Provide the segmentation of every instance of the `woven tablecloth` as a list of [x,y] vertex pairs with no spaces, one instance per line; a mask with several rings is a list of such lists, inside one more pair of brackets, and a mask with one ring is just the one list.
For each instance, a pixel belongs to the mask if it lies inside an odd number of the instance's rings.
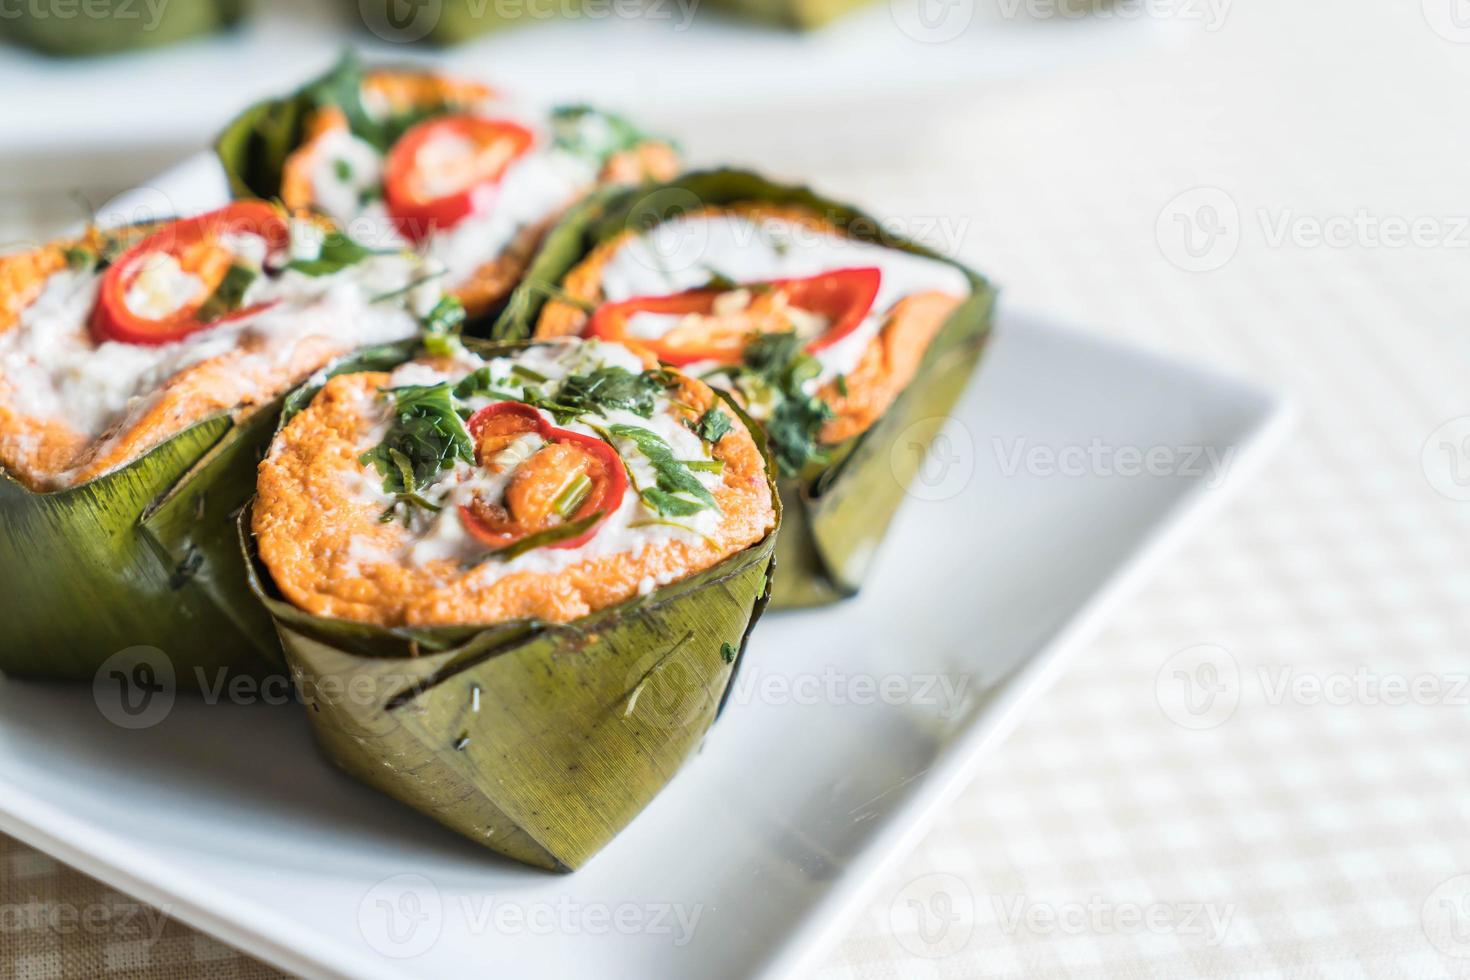
[[[1141,58],[922,101],[826,110],[761,107],[746,116],[673,121],[700,158],[758,163],[872,205],[961,253],[1003,285],[1011,305],[1046,311],[1120,338],[1204,362],[1289,392],[1300,415],[1295,434],[1262,475],[1168,561],[1075,661],[873,897],[816,974],[823,980],[999,976],[1470,976],[1470,369],[1470,133],[1463,106],[1470,87],[1470,36],[1448,0],[1300,0],[1292,5],[1119,0],[1117,10],[1169,21],[1180,42]],[[0,840],[0,976],[258,977],[275,973],[14,842]],[[23,908],[119,909],[95,929],[62,929]]]

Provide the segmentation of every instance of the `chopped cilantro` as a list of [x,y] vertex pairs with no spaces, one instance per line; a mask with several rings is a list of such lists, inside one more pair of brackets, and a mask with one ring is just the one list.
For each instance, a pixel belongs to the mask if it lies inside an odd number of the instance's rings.
[[738,386],[742,382],[775,394],[775,406],[765,424],[773,451],[782,473],[791,476],[797,475],[810,461],[822,458],[822,451],[818,440],[821,427],[836,414],[827,404],[804,390],[803,385],[820,374],[820,363],[804,350],[801,340],[794,331],[778,333],[761,333],[751,338],[744,351],[743,365],[730,371]]
[[716,405],[705,411],[691,427],[696,434],[704,441],[711,444],[719,442],[732,428],[732,422],[729,416]]
[[813,396],[797,393],[786,395],[776,406],[765,425],[775,457],[782,472],[792,476],[798,475],[809,461],[823,457],[818,438],[821,427],[836,415],[825,402]]
[[474,463],[473,441],[458,412],[450,386],[443,382],[428,386],[408,386],[386,390],[394,398],[394,418],[383,441],[360,456],[360,463],[374,466],[383,478],[382,491],[402,498],[411,497],[434,482],[442,471],[452,468],[456,459]]
[[349,162],[340,158],[335,158],[332,163],[334,174],[339,181],[345,183],[350,181],[353,175],[353,171]]
[[669,387],[669,375],[662,370],[648,371],[636,374],[618,366],[604,366],[587,373],[567,377],[558,389],[556,400],[565,405],[585,406],[585,411],[603,415],[609,409],[625,410],[644,418],[651,418],[656,405],[656,398]]

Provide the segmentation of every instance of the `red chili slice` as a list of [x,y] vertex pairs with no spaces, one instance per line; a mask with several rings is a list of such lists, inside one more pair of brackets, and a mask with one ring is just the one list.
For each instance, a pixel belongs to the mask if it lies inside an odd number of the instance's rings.
[[723,363],[738,363],[753,320],[758,319],[757,305],[769,307],[774,296],[783,294],[788,306],[827,316],[831,325],[805,346],[810,353],[833,345],[855,330],[873,307],[882,275],[879,269],[872,267],[838,269],[806,278],[779,279],[736,286],[755,291],[751,310],[728,314],[726,323],[711,323],[703,342],[634,337],[628,333],[628,321],[636,313],[692,314],[715,318],[716,301],[734,289],[697,289],[669,295],[637,297],[599,307],[592,316],[584,334],[649,351],[661,361],[677,366],[711,360]]
[[[533,407],[519,402],[500,402],[479,410],[467,421],[467,427],[476,444],[476,455],[483,465],[481,445],[488,438],[507,437],[506,444],[521,434],[535,432],[550,444],[570,447],[587,457],[586,474],[593,484],[585,500],[574,513],[564,519],[569,522],[583,519],[601,511],[602,517],[584,531],[575,536],[547,544],[547,548],[565,549],[578,547],[592,538],[621,503],[628,485],[622,459],[612,447],[601,439],[553,426]],[[513,508],[504,508],[504,517],[491,518],[468,505],[461,505],[460,514],[464,525],[476,539],[495,549],[506,547],[546,527],[525,527],[512,512]],[[515,492],[514,477],[506,497]]]
[[[467,115],[449,115],[423,122],[409,129],[392,147],[385,162],[384,195],[386,206],[403,236],[418,243],[437,230],[454,226],[474,210],[476,191],[499,183],[509,165],[528,151],[536,139],[530,130],[514,122]],[[462,172],[449,174],[451,191],[439,194],[425,186],[434,175],[421,154],[432,143],[446,139],[468,141],[473,150],[460,161]]]
[[[125,251],[103,274],[98,299],[91,320],[93,335],[100,342],[109,340],[142,345],[158,345],[180,340],[193,332],[260,311],[266,304],[237,310],[210,321],[201,321],[196,314],[229,269],[235,255],[217,241],[224,234],[256,234],[266,241],[268,253],[288,247],[290,234],[286,217],[278,208],[264,201],[239,202],[197,217],[171,222]],[[172,256],[182,268],[203,280],[205,288],[177,309],[158,319],[135,314],[127,305],[127,296],[147,259],[156,254]]]

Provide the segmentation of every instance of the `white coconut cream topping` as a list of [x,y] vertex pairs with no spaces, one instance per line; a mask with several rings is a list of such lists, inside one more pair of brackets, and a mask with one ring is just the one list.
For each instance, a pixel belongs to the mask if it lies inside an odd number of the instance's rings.
[[[499,182],[475,191],[473,212],[451,227],[437,230],[421,243],[420,249],[446,267],[445,285],[451,288],[463,284],[476,270],[505,251],[523,231],[557,215],[596,181],[601,163],[556,144],[542,116],[517,105],[491,100],[468,110],[482,117],[512,121],[531,129],[537,138],[532,148],[509,165]],[[360,242],[375,246],[407,245],[380,195],[384,157],[370,144],[341,130],[325,137],[311,171],[315,204]],[[428,193],[448,194],[462,186],[449,178],[458,171],[453,161],[469,156],[469,142],[449,136],[426,145],[419,155],[426,174],[440,174],[425,187]],[[605,141],[606,120],[594,112],[564,124],[575,127],[585,143]]]
[[[670,540],[696,541],[718,535],[722,513],[711,506],[685,517],[661,517],[640,498],[639,490],[657,485],[657,471],[635,441],[609,433],[614,425],[628,425],[651,431],[663,441],[680,461],[711,461],[710,447],[674,414],[674,403],[660,394],[650,418],[618,408],[560,423],[549,413],[540,414],[555,427],[596,438],[607,437],[625,464],[631,481],[621,503],[585,544],[571,548],[538,547],[505,561],[487,556],[491,549],[467,530],[459,508],[477,500],[493,504],[503,500],[518,460],[522,462],[544,444],[539,434],[524,434],[500,453],[511,466],[499,472],[459,461],[422,494],[441,509],[412,508],[405,517],[412,534],[399,553],[378,555],[378,560],[419,565],[451,558],[487,584],[519,571],[554,573],[588,558],[617,554],[640,555],[649,545]],[[499,392],[520,393],[529,388],[553,399],[566,377],[617,366],[637,375],[644,370],[638,357],[620,345],[589,341],[548,343],[488,361],[463,353],[450,368],[410,362],[393,371],[389,386],[456,384],[476,369],[489,367],[490,386]],[[344,489],[375,507],[390,507],[394,498],[382,492],[380,473],[369,464],[345,474]],[[699,483],[711,491],[722,483],[718,473],[692,471]],[[464,401],[464,409],[474,412],[501,399],[478,395]],[[364,453],[376,446],[381,429],[376,429],[356,447]],[[387,396],[378,400],[375,410],[385,421],[393,410]],[[545,382],[530,381],[531,376],[547,378]],[[689,573],[680,569],[669,580]]]
[[[623,244],[603,268],[601,286],[607,302],[618,302],[637,297],[662,296],[706,286],[715,275],[739,283],[806,277],[845,268],[875,267],[880,270],[880,285],[872,310],[857,329],[840,341],[815,353],[823,372],[808,385],[815,387],[852,370],[896,303],[908,296],[925,291],[939,291],[960,297],[969,296],[970,286],[962,271],[947,263],[880,245],[809,228],[781,218],[694,214],[671,218]],[[656,337],[680,323],[681,317],[643,312],[629,318],[629,331],[635,337]],[[800,335],[816,337],[826,328],[826,319],[794,311],[793,322]],[[716,365],[696,364],[685,369],[697,375]],[[738,303],[744,290],[735,290],[729,303]]]
[[[67,269],[49,276],[39,297],[21,312],[17,325],[0,335],[0,385],[11,408],[23,414],[60,420],[86,436],[97,437],[146,403],[168,379],[187,367],[240,348],[272,364],[287,364],[301,344],[324,342],[345,349],[407,339],[419,331],[419,319],[439,299],[437,284],[423,281],[430,267],[417,255],[377,255],[332,274],[314,277],[282,268],[257,277],[245,292],[243,307],[262,306],[258,311],[196,331],[179,340],[154,346],[111,341],[97,342],[90,326],[102,273]],[[149,258],[125,298],[130,311],[142,317],[164,317],[199,298],[204,284],[169,258]],[[255,235],[235,235],[227,242],[243,263],[258,266],[265,258],[266,241]],[[319,232],[294,223],[292,254],[311,258],[321,246]]]

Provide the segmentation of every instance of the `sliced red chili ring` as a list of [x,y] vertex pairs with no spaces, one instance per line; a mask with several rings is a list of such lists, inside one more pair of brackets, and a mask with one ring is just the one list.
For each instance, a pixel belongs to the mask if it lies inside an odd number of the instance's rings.
[[[881,271],[873,266],[834,270],[809,277],[761,281],[730,288],[702,288],[664,296],[643,296],[600,306],[592,316],[584,334],[648,351],[660,360],[678,367],[703,360],[738,364],[744,346],[760,313],[756,306],[775,315],[774,300],[782,297],[788,306],[827,317],[828,327],[806,345],[806,351],[815,352],[837,343],[856,329],[872,309],[881,281]],[[662,337],[648,338],[632,335],[628,322],[639,312],[682,316],[693,314],[715,322],[695,325],[691,332],[704,328],[703,338],[682,337],[678,324]],[[751,308],[723,315],[716,312],[718,299],[740,289],[752,291]]]
[[[260,311],[264,305],[235,310],[215,318],[201,320],[197,312],[230,270],[235,255],[218,241],[225,234],[253,234],[265,239],[268,254],[288,247],[291,232],[285,215],[276,207],[264,201],[244,201],[195,217],[171,222],[126,250],[104,273],[90,324],[96,340],[148,345],[158,345],[177,341],[199,330]],[[155,256],[170,256],[183,270],[202,279],[205,288],[179,306],[156,318],[137,313],[128,304],[128,295],[148,261]]]
[[[565,549],[578,547],[592,538],[621,503],[628,485],[622,459],[612,446],[600,439],[554,426],[535,408],[519,402],[500,402],[478,410],[466,424],[476,444],[476,456],[484,466],[482,446],[489,438],[506,437],[497,451],[522,434],[537,433],[551,446],[563,446],[575,450],[583,457],[586,468],[579,472],[591,481],[590,489],[572,514],[560,515],[567,524],[601,513],[601,517],[579,534],[547,544],[547,548]],[[505,517],[491,518],[469,505],[460,506],[460,516],[465,527],[476,539],[495,549],[505,548],[530,535],[546,529],[540,526],[528,527],[521,523],[512,505],[512,495],[517,492],[516,476],[506,490],[508,506],[502,508]],[[520,466],[531,466],[546,446]],[[550,510],[551,500],[538,499],[538,503]]]
[[[422,122],[408,130],[389,151],[384,168],[384,201],[401,234],[412,241],[421,242],[436,230],[452,227],[475,210],[477,194],[499,183],[509,166],[529,150],[536,139],[528,128],[513,122],[470,115],[449,115]],[[425,153],[433,144],[453,140],[460,144],[456,151],[437,163],[425,158]]]

